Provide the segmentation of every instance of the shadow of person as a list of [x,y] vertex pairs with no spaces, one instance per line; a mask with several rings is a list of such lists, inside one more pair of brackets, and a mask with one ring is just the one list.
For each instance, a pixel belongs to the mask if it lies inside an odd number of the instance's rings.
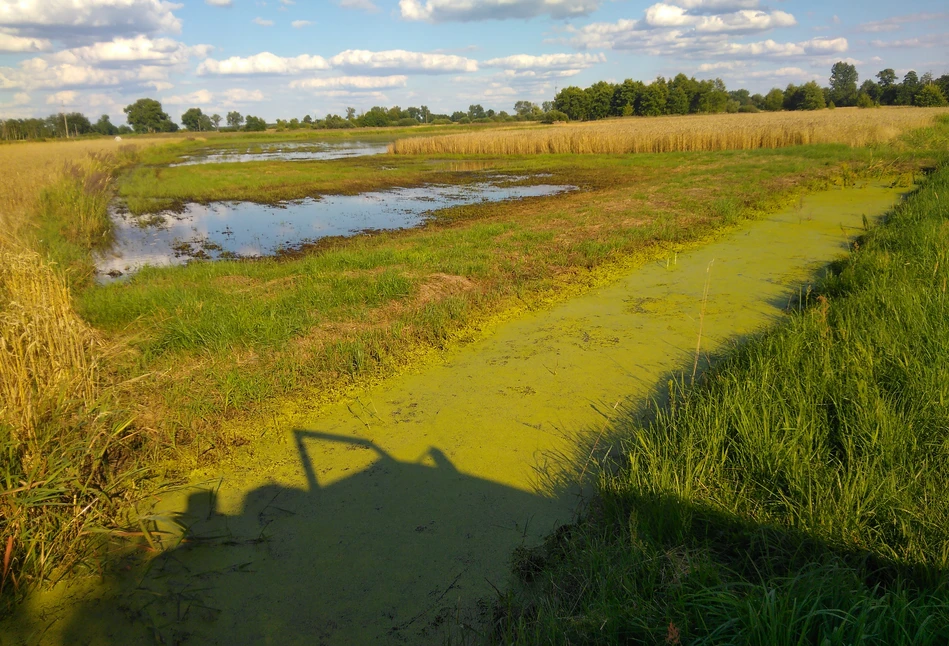
[[[151,560],[145,574],[111,579],[112,595],[95,601],[96,613],[77,608],[65,638],[73,643],[141,637],[143,627],[163,643],[272,643],[343,644],[444,642],[447,626],[476,625],[479,612],[487,612],[496,587],[506,587],[513,548],[552,531],[563,514],[563,502],[461,473],[441,450],[431,447],[422,462],[398,461],[370,441],[298,429],[295,434],[308,484],[307,490],[269,484],[246,494],[240,514],[219,514],[214,490],[200,489],[188,495],[187,508],[177,519],[185,529],[181,544]],[[305,445],[313,442],[345,443],[354,450],[374,451],[377,457],[366,469],[322,487]]]

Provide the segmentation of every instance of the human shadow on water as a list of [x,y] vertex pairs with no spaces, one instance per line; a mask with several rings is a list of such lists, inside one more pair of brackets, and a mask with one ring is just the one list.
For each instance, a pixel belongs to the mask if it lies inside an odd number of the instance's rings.
[[[268,484],[245,495],[239,515],[220,514],[214,488],[197,489],[187,497],[187,510],[176,519],[184,531],[181,543],[150,561],[147,572],[110,578],[111,594],[75,610],[65,638],[72,643],[156,640],[162,643],[305,643],[309,644],[444,643],[448,630],[475,635],[480,615],[489,611],[495,588],[507,587],[512,551],[519,543],[535,541],[553,530],[566,505],[561,500],[520,490],[459,472],[442,451],[431,447],[420,463],[398,461],[371,441],[308,430],[294,431],[308,484],[307,490]],[[317,442],[342,443],[347,450],[376,452],[370,467],[325,486],[317,481],[321,466],[310,461],[306,445]]]

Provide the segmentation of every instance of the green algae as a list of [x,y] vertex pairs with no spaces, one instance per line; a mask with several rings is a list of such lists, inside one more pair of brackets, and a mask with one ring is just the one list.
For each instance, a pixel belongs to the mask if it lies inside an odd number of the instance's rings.
[[166,640],[191,637],[196,643],[256,642],[293,643],[440,642],[445,626],[478,620],[477,602],[506,584],[511,552],[520,543],[534,544],[558,525],[571,520],[580,490],[577,477],[587,470],[576,449],[607,430],[616,410],[651,396],[672,372],[691,369],[701,329],[701,357],[717,354],[776,319],[818,268],[845,252],[867,218],[884,212],[898,198],[898,190],[875,186],[806,195],[795,208],[735,230],[706,246],[653,261],[606,287],[498,326],[489,337],[447,352],[440,362],[397,377],[312,414],[303,403],[289,408],[228,464],[224,473],[194,473],[194,482],[215,478],[214,486],[197,486],[163,498],[156,509],[190,528],[186,542],[130,574],[106,577],[104,583],[37,596],[22,606],[14,635],[30,628],[48,629],[40,641],[142,641],[156,633]]

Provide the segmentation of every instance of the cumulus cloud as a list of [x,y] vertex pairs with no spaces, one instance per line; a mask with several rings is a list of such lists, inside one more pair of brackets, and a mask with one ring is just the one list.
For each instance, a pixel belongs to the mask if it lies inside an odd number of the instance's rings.
[[0,32],[0,53],[29,53],[45,51],[52,48],[52,43],[47,39],[18,36],[6,33]]
[[198,74],[205,75],[279,75],[294,74],[307,71],[328,69],[330,67],[327,61],[320,56],[302,55],[295,57],[281,57],[269,52],[264,52],[248,57],[233,57],[220,61],[208,58],[200,64],[197,69]]
[[404,20],[438,22],[458,21],[463,22],[485,20],[521,19],[547,15],[554,18],[566,18],[587,15],[599,7],[601,0],[400,0],[399,7],[401,16]]
[[17,68],[0,67],[0,89],[18,88],[27,89],[50,89],[105,86],[116,86],[136,79],[135,70],[108,70],[82,64],[64,64],[52,65],[43,58],[35,58],[20,62]]
[[260,26],[269,27],[275,25],[273,20],[264,19],[258,16],[251,21]]
[[165,81],[148,81],[145,85],[153,88],[157,91],[161,92],[173,88],[175,84]]
[[186,63],[191,56],[206,56],[212,48],[208,45],[186,46],[172,39],[164,38],[152,39],[142,34],[133,38],[117,38],[107,42],[100,42],[92,45],[65,50],[49,57],[51,61],[64,63],[109,66],[119,66],[131,63],[138,63],[154,65],[180,65]]
[[903,24],[917,22],[925,22],[941,20],[945,18],[949,14],[945,13],[916,13],[896,16],[881,20],[863,23],[858,26],[857,31],[872,33],[895,31],[899,30]]
[[500,58],[496,58],[485,61],[483,65],[487,67],[503,68],[509,70],[579,70],[607,61],[603,53],[597,54],[579,53],[577,54],[517,55]]
[[477,61],[455,55],[422,53],[403,50],[391,50],[374,52],[366,50],[346,50],[331,58],[329,62],[333,67],[370,73],[381,70],[389,71],[394,70],[405,73],[435,74],[478,71]]
[[13,35],[53,40],[93,42],[103,37],[130,36],[138,34],[179,33],[181,29],[181,22],[172,12],[182,6],[161,0],[0,0],[0,21]]
[[205,0],[205,3],[212,6],[227,7],[232,6],[233,3],[232,0]]
[[265,100],[265,95],[259,90],[249,90],[242,88],[233,88],[225,91],[224,96],[227,103],[236,103],[259,102]]
[[77,91],[61,91],[49,95],[46,99],[46,105],[74,106],[78,95]]
[[310,20],[295,20],[291,22],[291,26],[298,29],[309,26],[313,24]]
[[759,0],[676,0],[676,4],[688,10],[694,14],[700,14],[724,12],[730,12],[748,9],[756,9],[759,5]]
[[363,90],[372,90],[386,88],[404,87],[407,82],[407,77],[403,75],[394,75],[390,76],[350,76],[304,79],[292,81],[290,88],[303,89],[334,89],[339,88]]
[[162,103],[173,105],[192,105],[203,106],[210,105],[214,99],[212,93],[206,89],[202,89],[185,95],[178,95],[162,98]]

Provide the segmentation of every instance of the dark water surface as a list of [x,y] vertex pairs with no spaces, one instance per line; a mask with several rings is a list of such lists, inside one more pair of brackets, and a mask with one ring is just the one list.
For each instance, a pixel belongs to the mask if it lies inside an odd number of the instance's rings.
[[97,258],[97,269],[104,280],[136,271],[146,265],[165,266],[184,264],[193,258],[218,259],[265,256],[292,249],[328,236],[349,236],[368,230],[398,229],[417,226],[433,211],[459,205],[550,195],[569,190],[574,187],[553,185],[501,186],[491,183],[481,183],[467,186],[428,186],[367,193],[353,196],[329,196],[300,200],[281,205],[268,205],[250,202],[215,202],[208,205],[190,203],[181,211],[170,211],[139,217],[114,213],[116,241],[112,248]]

